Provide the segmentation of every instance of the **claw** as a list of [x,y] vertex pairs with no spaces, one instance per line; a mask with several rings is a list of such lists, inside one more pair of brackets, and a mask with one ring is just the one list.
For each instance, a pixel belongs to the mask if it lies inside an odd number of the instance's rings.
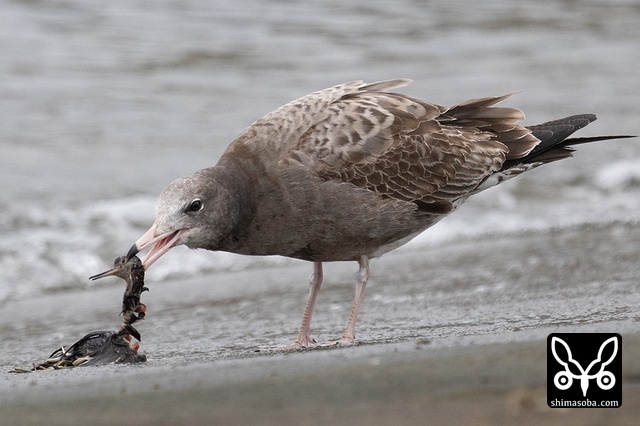
[[93,358],[89,356],[85,356],[87,357],[83,357],[75,359],[72,363],[73,367],[81,365],[91,360]]
[[121,335],[129,334],[135,338],[139,341],[141,341],[141,335],[132,325],[128,324],[121,327],[121,328],[118,333]]

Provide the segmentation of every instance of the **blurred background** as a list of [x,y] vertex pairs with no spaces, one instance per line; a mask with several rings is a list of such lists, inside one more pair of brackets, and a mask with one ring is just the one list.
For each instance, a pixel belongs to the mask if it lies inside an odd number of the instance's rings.
[[[247,126],[276,107],[311,92],[350,80],[374,81],[400,77],[412,78],[414,83],[401,91],[430,102],[451,106],[470,98],[520,92],[506,103],[523,109],[529,125],[578,113],[595,113],[600,118],[579,135],[640,134],[640,4],[632,0],[605,1],[487,0],[482,2],[377,0],[293,2],[285,1],[112,0],[108,2],[80,0],[0,0],[0,305],[16,299],[93,287],[86,277],[106,269],[117,255],[122,255],[152,223],[156,198],[165,186],[179,176],[214,165],[225,147]],[[453,238],[596,223],[640,220],[640,140],[625,140],[580,147],[575,159],[553,164],[472,199],[460,210],[411,243],[409,247],[436,245]],[[291,260],[193,252],[181,247],[167,255],[149,272],[149,281],[199,276],[205,273],[295,263]]]

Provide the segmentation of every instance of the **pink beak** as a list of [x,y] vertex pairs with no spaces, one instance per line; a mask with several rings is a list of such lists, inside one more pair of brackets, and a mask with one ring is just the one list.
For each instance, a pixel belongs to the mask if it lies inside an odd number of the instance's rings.
[[154,244],[147,256],[143,259],[142,263],[146,271],[156,260],[157,260],[164,254],[171,249],[182,235],[189,230],[188,228],[180,229],[175,231],[171,231],[160,235],[156,235],[157,224],[154,223],[151,228],[136,241],[127,254],[127,259],[128,259],[134,256],[140,251],[148,246]]

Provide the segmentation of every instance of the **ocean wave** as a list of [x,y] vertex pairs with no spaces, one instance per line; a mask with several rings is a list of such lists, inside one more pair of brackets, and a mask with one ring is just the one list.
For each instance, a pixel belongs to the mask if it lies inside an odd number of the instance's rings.
[[[156,198],[139,196],[81,204],[62,204],[32,205],[27,208],[3,206],[0,212],[0,231],[3,236],[0,243],[0,302],[51,292],[90,288],[104,283],[88,281],[88,277],[109,268],[114,258],[125,253],[131,245],[153,223]],[[565,187],[552,200],[518,196],[521,191],[516,184],[502,189],[490,190],[471,199],[462,208],[398,250],[412,250],[443,244],[450,240],[476,237],[482,235],[545,230],[591,223],[603,223],[621,221],[640,221],[640,211],[637,207],[640,191],[637,186],[629,187],[640,176],[638,162],[620,163],[598,171],[588,187]],[[278,256],[254,257],[178,247],[164,256],[149,273],[148,278],[150,282],[174,278],[184,278],[220,271],[230,271],[283,265],[295,261]]]
[[0,245],[0,280],[3,284],[0,291],[0,301],[49,291],[92,286],[87,277],[107,268],[112,260],[106,263],[105,258],[114,258],[114,254],[127,249],[124,241],[131,241],[133,235],[138,234],[141,222],[150,223],[153,218],[154,198],[136,198],[102,201],[85,205],[61,205],[54,203],[43,205],[32,205],[27,208],[14,206],[4,209],[0,218],[0,230],[3,235]]
[[609,164],[605,167],[602,167],[596,174],[595,183],[599,188],[610,191],[618,191],[634,187],[640,187],[640,158],[634,158],[614,162]]

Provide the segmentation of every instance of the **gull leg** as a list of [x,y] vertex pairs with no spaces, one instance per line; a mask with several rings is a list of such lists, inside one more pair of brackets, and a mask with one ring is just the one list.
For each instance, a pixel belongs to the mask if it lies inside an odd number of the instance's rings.
[[361,256],[358,261],[359,269],[356,275],[356,282],[355,295],[347,326],[341,338],[334,342],[329,343],[327,346],[335,345],[348,346],[355,344],[355,329],[356,323],[364,293],[370,274],[369,260],[367,256]]
[[302,322],[297,339],[293,344],[279,347],[276,350],[285,350],[307,348],[310,343],[315,343],[315,340],[312,339],[310,335],[310,325],[314,307],[323,279],[323,271],[321,262],[313,262],[313,271],[309,282],[310,288],[308,297],[303,316]]

